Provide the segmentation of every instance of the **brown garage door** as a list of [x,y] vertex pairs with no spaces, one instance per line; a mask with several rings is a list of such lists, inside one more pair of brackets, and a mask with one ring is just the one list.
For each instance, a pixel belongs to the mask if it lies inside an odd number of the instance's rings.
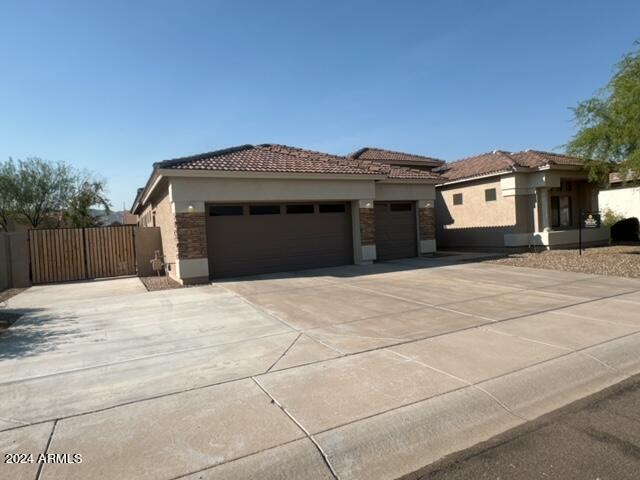
[[393,259],[413,257],[417,255],[417,240],[415,202],[375,202],[375,216],[376,250],[378,260],[389,260]]
[[348,264],[353,263],[353,254],[350,207],[348,202],[314,203],[208,205],[207,228],[209,268],[212,277],[217,278],[296,270]]

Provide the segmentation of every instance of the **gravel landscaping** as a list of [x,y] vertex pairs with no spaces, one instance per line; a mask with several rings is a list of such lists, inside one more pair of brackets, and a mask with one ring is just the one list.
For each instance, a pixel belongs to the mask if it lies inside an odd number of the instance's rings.
[[635,245],[624,245],[585,249],[580,256],[578,250],[554,250],[537,253],[530,253],[512,254],[505,258],[490,261],[490,263],[523,267],[568,271],[604,275],[636,278],[640,278],[640,244]]
[[184,286],[167,276],[151,276],[149,277],[140,277],[141,281],[147,289],[149,291],[167,290],[172,289],[182,288]]

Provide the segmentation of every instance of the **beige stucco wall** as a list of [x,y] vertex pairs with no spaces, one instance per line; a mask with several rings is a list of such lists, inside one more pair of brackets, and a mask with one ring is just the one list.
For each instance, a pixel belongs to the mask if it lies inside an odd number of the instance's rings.
[[[499,177],[495,177],[461,184],[455,184],[439,188],[440,197],[436,203],[440,219],[444,220],[443,224],[449,229],[476,227],[513,226],[516,222],[516,213],[515,196],[503,196]],[[496,201],[485,202],[485,189],[496,188]],[[453,194],[463,193],[463,205],[453,205]]]
[[523,194],[521,195],[513,196],[515,202],[516,216],[516,222],[513,229],[513,233],[528,233],[533,232],[535,228],[534,217],[536,198],[535,194]]
[[382,201],[420,200],[435,200],[435,185],[421,184],[395,183],[376,183],[375,188],[375,200]]
[[177,249],[176,242],[176,229],[175,216],[172,210],[172,206],[170,190],[168,182],[164,182],[158,189],[157,193],[150,199],[149,206],[146,206],[144,211],[155,211],[155,221],[156,225],[160,230],[162,248],[165,264],[169,264],[168,271],[170,276],[177,278],[175,266]]
[[158,227],[137,227],[135,230],[135,243],[137,270],[139,276],[146,276],[155,275],[152,266],[151,261],[155,256],[155,252],[158,251],[162,254],[162,244],[161,229]]
[[[504,247],[504,235],[519,232],[526,232],[532,223],[531,195],[522,195],[522,191],[515,193],[515,189],[503,190],[504,184],[498,176],[461,183],[438,187],[436,203],[437,246],[453,248],[458,247],[492,247],[499,248]],[[487,202],[485,198],[485,189],[496,188],[496,200]],[[463,193],[463,205],[453,205],[453,194]]]
[[264,179],[218,178],[171,177],[172,197],[175,203],[175,213],[187,212],[190,204],[197,211],[203,211],[205,202],[256,202],[310,200],[347,200],[370,199],[375,198],[375,183],[371,180],[346,180],[280,179],[262,178]]
[[152,214],[155,207],[155,205],[151,203],[148,203],[138,218],[138,225],[142,227],[150,227],[154,226],[153,223],[153,218]]
[[10,274],[11,274],[9,261],[10,259],[9,255],[10,255],[8,235],[4,232],[0,232],[0,291],[4,290],[9,288]]
[[18,288],[30,286],[29,262],[30,260],[28,240],[28,234],[25,232],[0,232],[0,291],[7,288]]

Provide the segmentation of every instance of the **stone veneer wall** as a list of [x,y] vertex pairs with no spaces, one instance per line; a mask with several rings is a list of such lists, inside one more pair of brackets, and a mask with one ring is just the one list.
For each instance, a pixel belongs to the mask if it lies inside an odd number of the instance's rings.
[[427,207],[423,208],[419,208],[419,228],[420,240],[428,240],[435,239],[436,230],[435,223],[435,209],[432,207]]
[[204,212],[191,212],[189,213],[178,213],[175,215],[176,225],[176,236],[178,259],[198,259],[207,258],[206,217]]
[[361,245],[375,245],[375,217],[373,208],[359,208],[360,227],[360,231]]

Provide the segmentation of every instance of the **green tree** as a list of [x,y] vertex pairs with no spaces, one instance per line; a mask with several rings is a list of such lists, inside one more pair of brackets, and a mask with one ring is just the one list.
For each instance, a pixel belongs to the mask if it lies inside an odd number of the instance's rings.
[[15,185],[16,169],[14,162],[10,160],[8,162],[0,163],[0,230],[8,231],[8,226],[9,222],[15,215],[17,209]]
[[76,226],[93,226],[97,223],[91,214],[91,206],[103,206],[108,212],[110,205],[105,193],[105,182],[94,179],[88,172],[79,172],[64,162],[50,162],[33,156],[24,160],[9,160],[0,164],[0,227],[7,231],[9,218],[26,221],[33,229],[43,226],[59,226],[64,219]]
[[630,53],[626,54],[616,66],[614,74],[608,84],[594,97],[581,102],[573,110],[576,123],[579,129],[567,146],[567,153],[585,158],[590,180],[604,184],[608,183],[611,171],[621,172],[623,178],[640,179],[640,40],[634,43],[635,49]]
[[[46,221],[50,222],[55,219],[59,222],[63,211],[67,203],[73,194],[75,181],[75,173],[71,167],[61,162],[54,163],[37,157],[31,157],[24,160],[18,160],[15,169],[15,174],[12,181],[15,197],[16,213],[24,218],[34,228],[38,228]],[[14,163],[10,158],[9,163]]]
[[87,173],[77,180],[73,195],[70,197],[65,214],[67,218],[74,227],[94,227],[100,225],[100,219],[92,214],[92,207],[97,206],[104,208],[105,215],[109,215],[111,206],[105,192],[105,182],[91,178]]

